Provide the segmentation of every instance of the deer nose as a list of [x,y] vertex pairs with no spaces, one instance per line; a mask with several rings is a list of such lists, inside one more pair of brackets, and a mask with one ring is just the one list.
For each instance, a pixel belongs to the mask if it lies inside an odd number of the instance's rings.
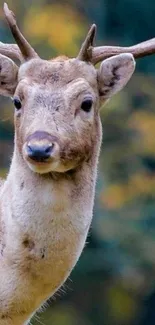
[[27,145],[27,153],[28,157],[35,161],[39,162],[43,162],[50,158],[51,155],[54,148],[54,143],[42,144],[43,145],[39,144],[29,143]]

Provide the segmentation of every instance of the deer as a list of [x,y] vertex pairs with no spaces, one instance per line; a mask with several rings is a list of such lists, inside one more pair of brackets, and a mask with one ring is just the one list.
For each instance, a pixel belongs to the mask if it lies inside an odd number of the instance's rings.
[[[100,109],[108,100],[125,86],[130,79],[135,69],[135,58],[155,53],[155,38],[130,47],[108,46],[95,47],[94,43],[96,31],[96,24],[92,25],[86,37],[76,58],[61,56],[48,60],[41,59],[22,34],[17,25],[15,16],[5,3],[4,5],[4,14],[13,36],[17,44],[8,44],[0,43],[0,94],[11,98],[14,105],[14,125],[15,129],[13,154],[9,171],[6,179],[0,181],[0,325],[18,325],[27,324],[35,312],[46,302],[48,298],[54,295],[65,282],[78,260],[83,250],[92,219],[98,163],[102,139],[102,129],[100,115]],[[99,67],[95,67],[96,63],[101,63]]]

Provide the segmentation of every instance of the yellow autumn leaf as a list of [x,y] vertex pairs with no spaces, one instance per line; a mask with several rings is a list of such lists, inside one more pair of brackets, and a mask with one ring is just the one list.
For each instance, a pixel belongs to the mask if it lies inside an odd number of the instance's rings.
[[124,322],[127,318],[128,319],[132,320],[135,310],[136,312],[136,307],[135,302],[132,296],[124,289],[120,285],[116,284],[112,286],[111,286],[107,292],[107,293],[106,297],[109,308],[110,309],[111,317],[119,322],[119,324],[124,324]]
[[86,26],[85,22],[79,14],[72,8],[67,5],[57,4],[47,5],[42,8],[38,8],[32,7],[28,12],[24,22],[24,32],[28,37],[32,37],[34,40],[34,42],[43,41],[47,42],[50,46],[55,48],[59,53],[64,54],[68,54],[73,55],[77,54],[79,49],[78,40],[81,39],[85,32]]
[[135,112],[135,113],[131,115],[131,117],[128,122],[128,126],[135,130],[139,132],[140,137],[138,139],[138,136],[134,144],[137,151],[138,152],[140,152],[148,154],[154,154],[155,152],[154,144],[155,134],[155,115],[154,113],[150,113],[143,111],[141,112]]
[[105,204],[106,208],[113,209],[119,209],[128,199],[128,187],[124,184],[125,185],[117,184],[111,184],[104,192],[101,196],[101,201]]
[[101,194],[101,200],[106,207],[106,208],[111,209],[118,209],[120,208],[127,203],[135,198],[146,195],[155,193],[155,177],[151,177],[146,173],[141,173],[136,173],[131,176],[127,183],[121,184],[122,183],[117,183],[109,185],[105,191]]

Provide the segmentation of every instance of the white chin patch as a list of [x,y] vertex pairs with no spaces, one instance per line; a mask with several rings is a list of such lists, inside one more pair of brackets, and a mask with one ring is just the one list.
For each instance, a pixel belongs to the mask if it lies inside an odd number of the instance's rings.
[[49,172],[56,171],[58,166],[58,162],[53,163],[49,164],[33,164],[29,162],[27,162],[28,165],[31,170],[36,173],[42,174],[49,173]]

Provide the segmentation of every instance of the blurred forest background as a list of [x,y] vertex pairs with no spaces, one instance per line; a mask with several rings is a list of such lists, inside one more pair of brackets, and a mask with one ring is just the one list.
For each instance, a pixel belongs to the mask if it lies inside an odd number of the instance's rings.
[[[93,223],[90,232],[87,245],[77,265],[71,275],[64,288],[49,302],[48,307],[42,315],[38,314],[33,324],[62,325],[155,325],[155,55],[138,61],[136,72],[124,91],[113,98],[101,112],[103,127],[103,143],[101,153]],[[150,38],[155,37],[155,1],[133,0],[36,0],[8,0],[9,5],[17,15],[18,22],[24,34],[42,57],[47,58],[61,54],[72,56],[76,55],[91,23],[95,22],[98,27],[96,45],[131,45]],[[13,105],[9,99],[0,98],[0,161],[1,175],[6,175],[9,166],[13,148]],[[0,41],[5,42],[13,42],[9,29],[3,19],[3,1],[0,0]]]

